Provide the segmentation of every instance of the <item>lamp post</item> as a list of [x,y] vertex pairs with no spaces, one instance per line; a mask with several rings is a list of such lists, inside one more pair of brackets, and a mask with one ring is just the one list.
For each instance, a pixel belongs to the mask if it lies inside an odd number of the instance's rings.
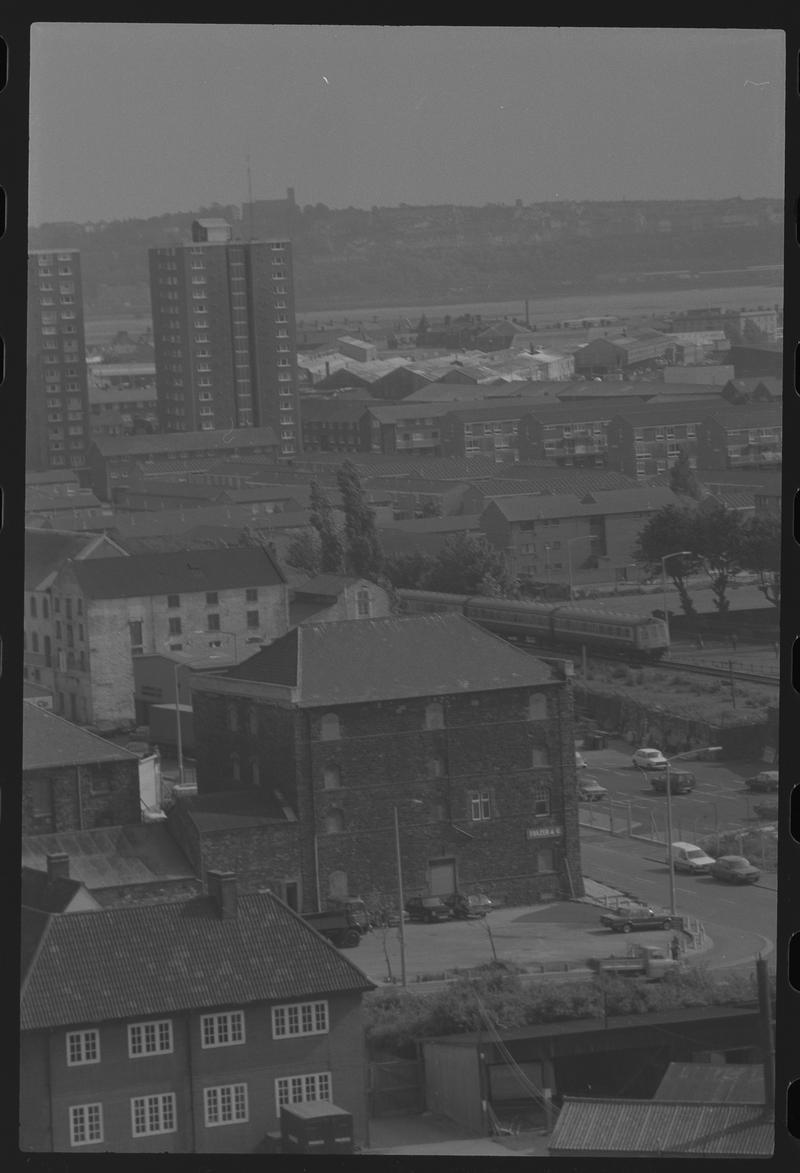
[[667,650],[669,650],[670,642],[670,636],[669,615],[667,603],[666,568],[666,562],[671,558],[679,556],[691,556],[691,551],[677,551],[666,555],[661,558],[662,580],[662,588],[664,611],[664,619],[666,627],[666,634]]
[[[404,898],[399,826],[399,809],[397,804],[393,806],[394,819],[394,831],[397,875],[398,895],[399,931],[401,962],[401,984],[404,988],[407,984],[404,921]],[[423,805],[420,799],[411,799],[413,805]]]
[[577,542],[587,540],[591,542],[595,541],[595,535],[591,534],[583,534],[566,540],[567,547],[568,563],[569,595],[569,601],[571,602],[573,598],[573,580],[572,569],[571,546]]
[[666,814],[667,848],[669,875],[670,916],[676,917],[675,875],[672,851],[672,827],[671,762],[702,752],[715,752],[721,750],[720,746],[709,746],[680,753],[666,759],[667,763],[666,770]]

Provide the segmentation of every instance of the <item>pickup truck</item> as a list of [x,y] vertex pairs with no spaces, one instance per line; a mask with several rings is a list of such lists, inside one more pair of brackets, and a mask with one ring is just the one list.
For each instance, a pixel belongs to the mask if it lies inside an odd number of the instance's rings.
[[600,917],[600,923],[613,931],[626,933],[639,930],[648,930],[669,929],[673,928],[672,919],[669,913],[659,912],[650,907],[636,908],[631,907],[607,912]]
[[319,932],[330,940],[336,946],[342,948],[352,948],[357,946],[360,942],[362,934],[368,931],[368,926],[362,926],[352,911],[347,907],[339,909],[330,909],[321,912],[304,914],[304,919]]
[[620,957],[590,958],[587,966],[598,974],[609,974],[627,976],[642,976],[649,980],[659,980],[680,966],[680,962],[667,956],[663,950],[656,946],[637,946],[630,951],[628,956]]

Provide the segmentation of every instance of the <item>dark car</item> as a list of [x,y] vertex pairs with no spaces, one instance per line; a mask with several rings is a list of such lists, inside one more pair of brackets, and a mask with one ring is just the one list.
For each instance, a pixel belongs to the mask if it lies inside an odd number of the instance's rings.
[[440,896],[416,896],[409,899],[405,905],[405,909],[412,921],[420,921],[424,923],[429,923],[451,919],[452,911]]
[[[669,770],[670,794],[682,794],[687,793],[694,789],[696,782],[695,775],[689,771],[683,770]],[[666,794],[667,785],[667,770],[650,775],[650,782],[653,789],[656,793]]]
[[752,777],[745,780],[745,786],[752,792],[777,792],[779,784],[779,775],[778,771],[769,770],[763,771]]
[[454,919],[482,918],[492,909],[493,903],[489,897],[483,894],[475,894],[466,896],[460,893],[456,893],[442,898],[450,909]]
[[649,907],[642,908],[628,908],[611,911],[601,916],[600,923],[613,931],[627,933],[633,931],[667,929],[672,928],[672,918],[669,913],[661,912]]
[[595,778],[589,777],[583,777],[578,782],[578,797],[580,801],[595,801],[600,800],[606,797],[608,793],[607,789],[600,784]]
[[372,926],[372,921],[363,899],[357,898],[344,897],[338,898],[332,897],[327,899],[326,906],[328,910],[341,910],[346,909],[350,914],[362,933],[366,933]]
[[710,868],[710,874],[717,879],[731,883],[756,883],[760,877],[760,870],[749,862],[744,856],[727,855],[718,858]]

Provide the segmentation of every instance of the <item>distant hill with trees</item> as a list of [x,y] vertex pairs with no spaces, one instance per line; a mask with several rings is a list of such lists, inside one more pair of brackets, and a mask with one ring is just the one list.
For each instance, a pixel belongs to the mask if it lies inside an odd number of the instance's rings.
[[[449,205],[331,209],[322,204],[284,207],[294,246],[297,310],[501,300],[581,292],[605,292],[692,282],[692,274],[707,274],[700,283],[764,283],[764,276],[748,277],[742,270],[783,264],[783,208],[780,200],[636,201],[465,206]],[[192,220],[199,216],[223,216],[231,222],[239,238],[269,234],[269,221],[258,214],[260,208],[282,201],[260,201],[244,217],[239,206],[220,205],[150,218],[82,224],[72,223],[43,224],[30,230],[31,248],[75,247],[81,249],[85,303],[93,313],[149,312],[148,247],[187,241]]]

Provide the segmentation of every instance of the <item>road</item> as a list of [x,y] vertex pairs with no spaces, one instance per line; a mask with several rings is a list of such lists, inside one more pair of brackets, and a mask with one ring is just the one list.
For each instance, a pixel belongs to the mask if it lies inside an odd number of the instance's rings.
[[[674,764],[690,771],[696,776],[696,786],[692,793],[672,796],[673,841],[684,839],[693,842],[716,831],[751,830],[766,822],[753,815],[753,805],[773,799],[770,795],[753,795],[743,786],[743,779],[756,773],[764,767],[756,762],[706,762],[681,759]],[[627,826],[629,808],[633,832],[649,833],[654,829],[664,832],[666,828],[666,795],[654,793],[646,775],[631,765],[632,749],[622,740],[611,742],[606,750],[580,750],[587,765],[581,776],[593,777],[609,791],[615,828],[621,831]],[[602,800],[583,804],[584,819],[597,816],[598,824],[608,827],[608,801]]]
[[[777,894],[774,888],[760,885],[728,886],[707,876],[695,877],[676,874],[676,897],[677,913],[698,918],[714,942],[714,948],[709,954],[701,955],[703,963],[714,969],[751,964],[753,956],[760,951],[764,957],[773,951],[777,928]],[[662,850],[657,845],[633,839],[612,837],[603,832],[583,829],[581,835],[582,870],[585,875],[600,882],[615,886],[660,907],[669,907],[669,880]]]

